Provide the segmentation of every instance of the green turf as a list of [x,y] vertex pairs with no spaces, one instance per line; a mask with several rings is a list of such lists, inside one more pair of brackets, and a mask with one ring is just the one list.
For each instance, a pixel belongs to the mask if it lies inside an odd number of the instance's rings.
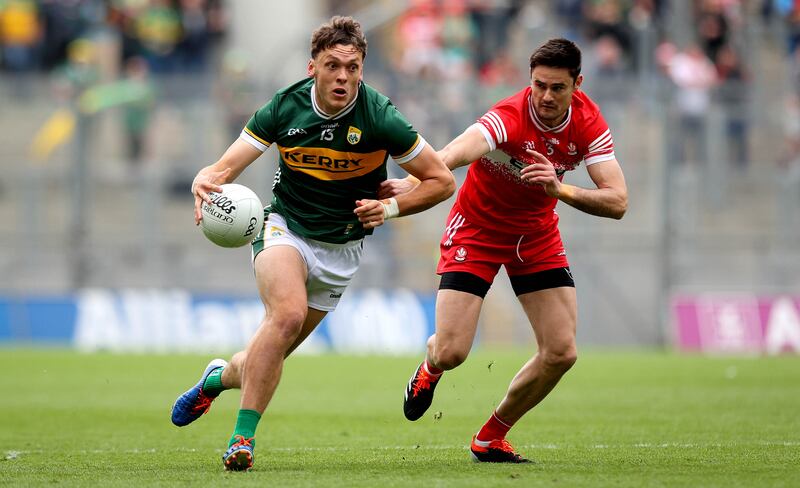
[[70,352],[0,349],[0,485],[171,486],[343,486],[347,487],[582,486],[800,486],[800,358],[708,358],[651,353],[587,352],[548,399],[513,428],[508,438],[537,464],[521,466],[472,464],[468,455],[467,443],[495,406],[526,354],[518,352],[475,352],[464,366],[444,376],[431,411],[417,423],[406,422],[401,413],[402,389],[419,358],[299,356],[290,359],[276,397],[259,425],[255,469],[248,473],[224,473],[219,460],[235,421],[239,392],[225,392],[205,417],[184,429],[171,426],[168,413],[175,397],[195,382],[209,357],[85,355]]

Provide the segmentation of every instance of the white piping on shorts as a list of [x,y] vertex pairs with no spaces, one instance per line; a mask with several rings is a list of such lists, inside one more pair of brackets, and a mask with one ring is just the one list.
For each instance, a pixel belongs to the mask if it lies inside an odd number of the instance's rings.
[[448,237],[444,244],[447,248],[451,245],[454,237],[458,229],[465,223],[465,219],[460,213],[456,213],[446,227],[445,232]]
[[516,251],[517,256],[520,261],[524,263],[524,261],[521,256],[520,253],[520,246],[522,241],[524,237],[524,235],[522,235],[519,240],[517,244]]

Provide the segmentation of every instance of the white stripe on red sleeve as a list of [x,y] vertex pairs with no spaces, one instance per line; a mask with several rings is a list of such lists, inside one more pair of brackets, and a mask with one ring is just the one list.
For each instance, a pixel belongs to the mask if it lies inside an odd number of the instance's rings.
[[611,139],[610,129],[608,129],[592,142],[589,144],[588,151],[592,152],[596,151],[599,147],[606,145]]
[[503,143],[508,141],[507,133],[503,122],[499,115],[493,111],[487,112],[487,116],[492,118],[496,123],[500,130],[498,134],[498,139],[499,143]]
[[499,127],[497,124],[496,120],[487,114],[480,119],[482,121],[490,127],[493,133],[493,137],[498,145],[502,143],[502,135]]
[[615,154],[612,150],[611,152],[601,154],[593,153],[586,156],[584,160],[586,166],[587,166],[601,162],[616,159]]
[[483,123],[477,122],[471,127],[475,127],[479,130],[486,140],[490,150],[495,150],[497,146],[496,142],[490,131],[486,127]]

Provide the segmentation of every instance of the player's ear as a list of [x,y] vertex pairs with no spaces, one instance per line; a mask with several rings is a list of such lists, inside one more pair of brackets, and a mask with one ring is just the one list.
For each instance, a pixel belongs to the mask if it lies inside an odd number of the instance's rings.
[[313,58],[309,59],[307,67],[307,76],[309,77],[313,77],[315,73],[315,67]]
[[575,88],[578,89],[582,83],[583,81],[583,75],[581,74],[579,74],[576,79],[575,82]]

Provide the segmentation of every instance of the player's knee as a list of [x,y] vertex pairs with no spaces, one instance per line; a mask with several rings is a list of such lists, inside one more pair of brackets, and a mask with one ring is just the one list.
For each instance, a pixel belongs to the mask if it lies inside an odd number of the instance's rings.
[[234,354],[229,362],[228,366],[229,370],[236,370],[240,369],[242,365],[246,362],[247,352],[244,350],[238,352]]
[[574,345],[570,345],[542,351],[542,359],[546,367],[549,369],[562,372],[562,373],[567,371],[574,365],[577,360],[577,348]]
[[277,334],[284,340],[290,343],[294,341],[300,333],[306,317],[306,309],[297,307],[298,308],[288,308],[278,311],[273,311],[269,319],[273,330]]
[[464,362],[467,357],[467,352],[455,348],[441,347],[436,349],[433,360],[438,367],[445,370],[450,370],[455,368]]

